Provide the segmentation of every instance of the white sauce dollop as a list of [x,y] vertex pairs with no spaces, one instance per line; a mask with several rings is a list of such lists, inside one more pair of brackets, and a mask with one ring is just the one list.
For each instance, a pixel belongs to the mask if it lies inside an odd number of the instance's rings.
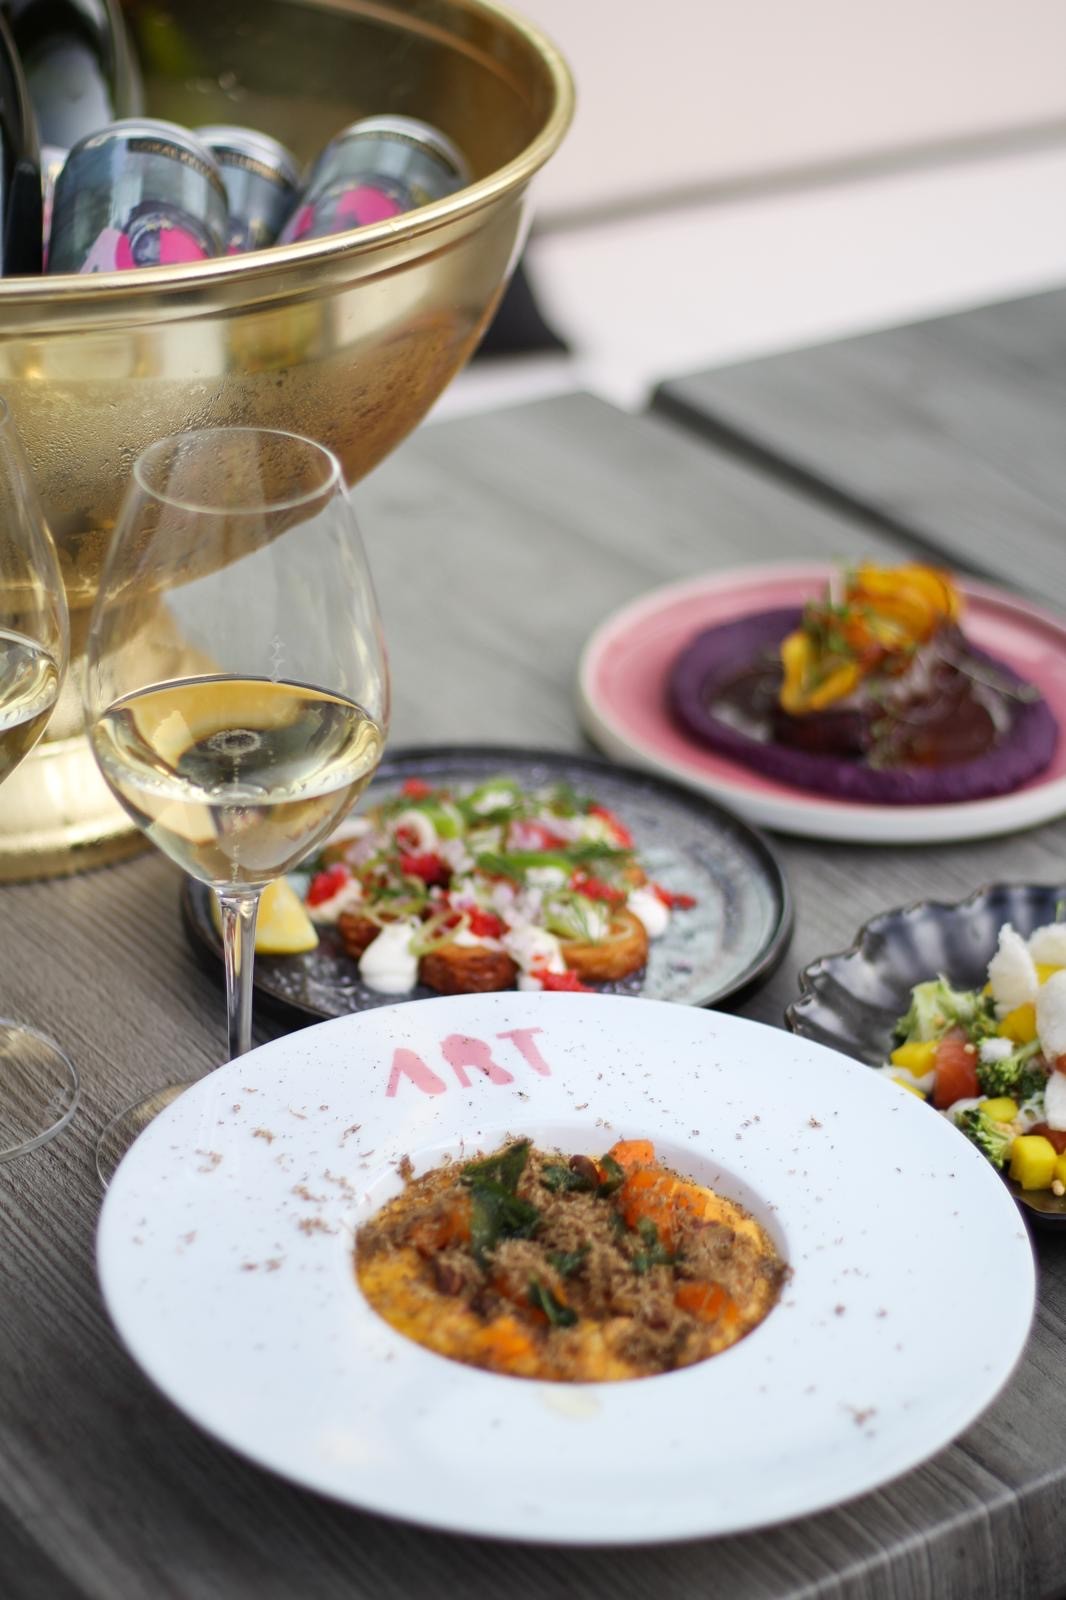
[[664,934],[670,922],[670,911],[651,888],[645,885],[631,891],[627,899],[627,908],[642,922],[649,939],[656,939]]
[[535,965],[542,966],[553,973],[563,973],[566,969],[558,939],[548,931],[525,923],[509,930],[502,940],[503,947],[525,974]]
[[497,950],[501,948],[500,940],[487,936],[474,934],[469,928],[460,927],[450,934],[450,942],[461,947],[478,947]]
[[417,983],[418,959],[412,948],[412,939],[420,924],[411,919],[386,925],[363,953],[359,962],[360,975],[367,987],[381,993],[398,994],[410,991]]

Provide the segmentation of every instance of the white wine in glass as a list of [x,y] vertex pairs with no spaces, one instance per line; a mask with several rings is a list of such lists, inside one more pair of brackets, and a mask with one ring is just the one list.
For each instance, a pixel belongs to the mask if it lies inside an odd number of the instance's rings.
[[[215,888],[223,930],[231,1058],[249,1049],[255,918],[260,892],[321,842],[358,798],[381,761],[388,724],[388,674],[372,580],[338,462],[325,447],[292,434],[255,428],[199,430],[161,440],[139,457],[116,527],[90,626],[86,707],[92,747],[109,788],[143,832],[187,873]],[[183,1087],[179,1083],[122,1114],[105,1132],[97,1160],[104,1181],[136,1133]]]
[[[8,407],[0,400],[0,784],[5,780],[40,737],[56,702],[67,664],[68,626],[66,598],[58,558],[38,500],[29,467]],[[39,1031],[0,1017],[0,1162],[39,1148],[69,1124],[80,1096],[76,1069],[57,1045]]]
[[191,679],[138,691],[111,704],[92,729],[93,747],[107,782],[145,833],[189,874],[220,889],[262,887],[293,867],[356,799],[381,761],[383,727],[358,704],[340,695],[271,680],[221,677]]
[[8,776],[34,745],[42,733],[54,707],[62,680],[62,670],[53,650],[35,640],[0,627],[0,783]]

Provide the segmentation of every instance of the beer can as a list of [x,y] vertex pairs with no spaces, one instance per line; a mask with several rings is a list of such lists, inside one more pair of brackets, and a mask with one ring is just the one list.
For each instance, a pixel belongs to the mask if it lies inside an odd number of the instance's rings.
[[274,242],[281,227],[292,210],[300,182],[300,168],[294,156],[275,139],[256,130],[234,126],[212,125],[194,129],[195,134],[213,154],[219,166],[228,198],[229,222],[227,245],[229,253],[241,253],[266,247]]
[[183,127],[155,119],[139,118],[118,121],[78,142],[71,151],[56,182],[47,272],[92,273],[189,262],[224,254],[228,220],[227,194],[214,156]]
[[44,269],[47,270],[53,206],[56,183],[69,154],[67,150],[56,146],[43,144],[40,149],[40,161],[42,196],[42,227],[43,261]]
[[453,193],[470,181],[470,172],[461,153],[439,130],[415,119],[397,115],[383,115],[365,119],[344,130],[324,150],[314,164],[304,193],[281,233],[278,242],[287,243],[328,235],[387,219]]

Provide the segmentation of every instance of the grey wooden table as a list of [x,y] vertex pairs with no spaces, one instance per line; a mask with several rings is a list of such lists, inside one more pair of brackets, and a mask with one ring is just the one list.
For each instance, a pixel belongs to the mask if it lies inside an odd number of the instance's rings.
[[[0,1594],[7,1600],[335,1600],[502,1595],[515,1599],[801,1600],[1027,1600],[1066,1588],[1066,1246],[1043,1239],[1039,1310],[1028,1352],[1008,1390],[958,1443],[894,1484],[832,1512],[747,1536],[629,1551],[542,1549],[426,1533],[336,1506],[260,1472],[194,1428],[153,1390],[114,1339],[93,1276],[93,1234],[100,1198],[92,1166],[93,1141],[106,1120],[132,1098],[176,1077],[197,1075],[220,1061],[224,1033],[221,989],[189,953],[178,921],[178,873],[155,854],[74,880],[0,889],[0,1008],[54,1032],[77,1058],[86,1099],[70,1131],[41,1152],[0,1169]],[[754,559],[860,551],[899,555],[906,542],[798,496],[763,473],[655,418],[631,418],[583,396],[422,430],[357,493],[380,587],[397,686],[394,743],[477,740],[579,748],[572,677],[588,631],[613,607],[661,581]],[[1059,881],[1066,861],[1066,822],[1003,841],[928,849],[869,849],[779,839],[798,903],[794,944],[781,970],[743,1009],[748,1016],[779,1025],[801,964],[846,942],[871,912],[931,894],[953,899],[994,877]],[[265,1013],[256,1026],[261,1041],[280,1030]]]
[[900,533],[965,570],[986,575],[1066,609],[1066,473],[1066,288],[669,381],[655,395],[656,410],[752,460],[820,501],[849,511],[866,525]]

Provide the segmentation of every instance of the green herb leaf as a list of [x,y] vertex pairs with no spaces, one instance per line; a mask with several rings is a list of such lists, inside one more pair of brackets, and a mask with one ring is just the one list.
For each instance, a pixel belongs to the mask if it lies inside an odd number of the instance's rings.
[[589,1251],[589,1245],[584,1245],[573,1251],[567,1252],[547,1252],[547,1260],[564,1279],[578,1271]]
[[597,1193],[599,1197],[607,1197],[617,1191],[625,1180],[625,1172],[618,1162],[608,1154],[600,1159],[600,1166],[608,1176],[598,1185]]
[[612,844],[605,840],[582,840],[567,846],[563,852],[571,863],[580,864],[592,861],[607,862],[620,865],[626,864],[633,858],[634,850]]
[[471,1189],[471,1250],[479,1265],[485,1266],[487,1257],[503,1238],[530,1238],[540,1225],[542,1219],[536,1208],[506,1190],[500,1184],[486,1180],[476,1180]]
[[515,1142],[498,1155],[465,1164],[461,1174],[461,1181],[468,1186],[483,1183],[488,1180],[497,1184],[510,1195],[514,1194],[527,1162],[531,1145],[529,1139]]
[[531,1305],[545,1313],[551,1326],[566,1327],[573,1326],[578,1320],[576,1313],[557,1299],[551,1291],[536,1278],[531,1278],[529,1286],[528,1297]]
[[541,1183],[553,1193],[573,1191],[580,1192],[591,1192],[595,1186],[584,1175],[570,1167],[559,1163],[545,1163],[541,1170]]
[[637,1223],[637,1232],[645,1246],[645,1250],[636,1252],[631,1259],[634,1271],[641,1275],[646,1274],[652,1267],[660,1265],[673,1265],[677,1259],[676,1255],[667,1251],[660,1241],[657,1226],[650,1219],[642,1218]]
[[556,815],[568,817],[586,813],[592,802],[586,796],[580,795],[570,783],[564,781],[556,784],[545,791],[544,797],[547,807]]

